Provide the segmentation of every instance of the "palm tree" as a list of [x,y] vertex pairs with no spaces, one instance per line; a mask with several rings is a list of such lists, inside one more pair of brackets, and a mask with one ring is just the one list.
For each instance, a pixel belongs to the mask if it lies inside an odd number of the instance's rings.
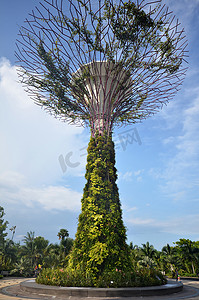
[[68,254],[71,249],[73,244],[73,240],[68,238],[69,236],[68,230],[64,229],[60,229],[60,230],[57,235],[59,238],[60,241],[61,239],[60,246],[60,256],[61,260],[64,260],[66,255]]
[[139,264],[144,265],[148,267],[150,267],[150,268],[155,266],[155,262],[154,260],[156,251],[153,245],[150,245],[148,241],[146,244],[142,244],[143,247],[141,249],[140,247],[140,251],[142,258],[139,262]]
[[11,275],[18,276],[22,276],[27,277],[31,275],[32,275],[32,269],[30,265],[30,260],[26,257],[21,257],[18,262],[16,262],[14,267],[11,272]]
[[178,253],[181,254],[185,264],[185,266],[188,272],[189,272],[189,267],[191,264],[191,269],[193,274],[195,274],[195,268],[197,263],[198,253],[199,255],[199,250],[195,242],[190,241],[192,240],[186,239],[181,239],[175,243],[177,245],[176,249],[180,252]]
[[49,241],[44,238],[44,237],[39,236],[35,238],[34,239],[35,255],[36,260],[35,263],[36,265],[41,264],[43,264],[43,260],[47,252],[48,244],[49,246]]
[[36,258],[36,250],[35,237],[35,233],[31,231],[26,233],[28,234],[25,236],[24,237],[23,242],[26,244],[22,246],[22,252],[25,257],[30,259],[30,264],[33,269],[34,267],[34,266]]
[[176,253],[176,249],[173,247],[172,247],[168,244],[162,248],[162,257],[164,261],[165,261],[168,266],[169,264],[169,268],[171,272],[174,272],[176,265],[176,259],[177,261]]
[[50,244],[46,249],[44,258],[43,259],[43,266],[46,268],[54,268],[60,266],[60,246],[57,244]]
[[147,256],[143,257],[140,261],[139,259],[139,265],[145,267],[149,268],[153,268],[157,266],[156,265],[155,261]]
[[138,265],[138,263],[140,259],[140,247],[139,249],[138,245],[133,245],[133,244],[131,241],[129,245],[130,251],[131,259],[134,267],[136,268]]
[[141,253],[145,256],[149,258],[153,259],[154,256],[156,251],[153,245],[150,245],[148,241],[146,244],[142,244],[143,247],[141,249]]
[[17,256],[16,249],[14,242],[11,240],[7,239],[3,244],[2,246],[1,253],[1,264],[5,271],[11,269],[16,260]]
[[68,230],[64,229],[60,229],[60,230],[57,235],[59,238],[59,240],[64,241],[69,235]]
[[155,253],[153,259],[155,263],[155,267],[156,266],[158,270],[163,271],[164,271],[163,263],[161,253],[161,251],[155,250]]

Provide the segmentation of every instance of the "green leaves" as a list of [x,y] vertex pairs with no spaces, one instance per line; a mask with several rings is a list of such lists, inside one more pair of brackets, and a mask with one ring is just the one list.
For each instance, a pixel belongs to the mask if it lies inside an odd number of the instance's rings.
[[5,239],[7,235],[7,233],[5,232],[7,228],[8,222],[9,221],[4,221],[3,217],[4,217],[5,214],[4,209],[4,208],[0,206],[0,249],[2,248],[5,241]]
[[[79,269],[74,270],[62,269],[54,268],[56,269],[49,269],[51,268],[42,270],[42,271],[36,279],[37,283],[41,284],[57,286],[82,287],[94,287],[105,288],[116,287],[114,288],[123,287],[128,287],[151,286],[155,286],[167,283],[167,281],[164,277],[161,272],[158,272],[152,269],[143,268],[136,272],[133,270],[126,272],[122,269],[117,269],[110,271],[106,271],[98,276],[90,272],[85,272],[85,270]],[[94,252],[94,258],[96,253],[100,251],[102,259],[107,250],[99,243]],[[99,262],[101,262],[99,256]]]
[[186,69],[182,65],[186,52],[186,44],[184,30],[180,28],[180,24],[169,11],[159,0],[151,2],[130,0],[126,1],[118,0],[85,0],[52,2],[44,0],[45,5],[41,4],[22,28],[20,32],[20,38],[17,42],[19,53],[16,53],[22,68],[19,69],[20,80],[26,87],[32,99],[51,114],[60,119],[72,123],[76,122],[82,125],[89,125],[92,129],[92,135],[97,130],[111,132],[115,125],[135,123],[153,114],[172,98],[183,81]]
[[60,229],[60,230],[57,235],[60,241],[61,239],[62,243],[69,235],[68,230],[64,229]]
[[131,1],[127,2],[126,2],[122,5],[114,6],[112,7],[110,15],[111,25],[116,36],[121,43],[122,46],[124,46],[128,43],[133,44],[139,42],[136,40],[140,39],[139,35],[141,35],[141,32],[144,31],[145,33],[151,29],[155,24],[152,18],[144,12],[144,11],[137,7],[135,3]]
[[129,250],[126,241],[126,231],[122,219],[122,215],[121,208],[116,180],[117,178],[115,166],[115,158],[114,145],[111,138],[106,133],[102,136],[97,133],[96,136],[91,138],[88,148],[88,153],[86,177],[87,181],[82,200],[82,211],[79,217],[79,222],[74,247],[71,253],[68,266],[69,270],[75,270],[80,269],[85,271],[85,273],[90,273],[97,278],[106,272],[114,270],[116,268],[131,269],[131,264]]

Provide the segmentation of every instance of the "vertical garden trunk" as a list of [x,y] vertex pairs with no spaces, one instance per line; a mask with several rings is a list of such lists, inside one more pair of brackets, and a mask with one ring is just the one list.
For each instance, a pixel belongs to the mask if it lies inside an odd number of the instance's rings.
[[79,218],[79,222],[73,249],[70,256],[69,265],[70,268],[96,276],[96,278],[106,272],[112,271],[117,269],[125,271],[131,268],[129,249],[126,243],[126,230],[122,220],[122,213],[118,190],[116,183],[117,175],[115,165],[115,154],[114,145],[111,136],[96,134],[90,141],[88,148],[88,154],[86,170],[86,183],[82,200],[82,210]]

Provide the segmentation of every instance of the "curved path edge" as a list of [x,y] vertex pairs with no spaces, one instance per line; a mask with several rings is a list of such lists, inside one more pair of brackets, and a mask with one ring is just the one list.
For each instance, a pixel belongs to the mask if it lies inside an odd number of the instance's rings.
[[168,284],[161,286],[144,287],[122,288],[103,288],[81,287],[65,287],[49,286],[35,283],[35,280],[29,280],[24,282],[20,283],[20,287],[21,291],[37,294],[49,295],[56,296],[64,296],[87,297],[129,297],[152,296],[156,296],[167,295],[179,292],[183,290],[183,284],[180,282],[175,283],[170,281]]

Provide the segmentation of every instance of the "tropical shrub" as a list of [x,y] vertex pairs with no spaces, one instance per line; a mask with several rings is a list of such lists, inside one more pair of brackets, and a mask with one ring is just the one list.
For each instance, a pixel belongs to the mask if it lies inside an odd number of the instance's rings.
[[198,277],[198,274],[194,273],[193,275],[193,273],[189,273],[185,272],[182,270],[180,270],[179,275],[183,277]]
[[162,274],[152,269],[144,268],[138,271],[125,272],[125,273],[121,270],[108,271],[103,273],[97,279],[93,274],[85,273],[81,271],[77,272],[74,271],[70,272],[66,269],[47,269],[43,269],[35,281],[40,284],[57,286],[74,287],[94,287],[105,288],[112,287],[116,288],[121,287],[156,286],[161,285],[166,283],[166,280]]

